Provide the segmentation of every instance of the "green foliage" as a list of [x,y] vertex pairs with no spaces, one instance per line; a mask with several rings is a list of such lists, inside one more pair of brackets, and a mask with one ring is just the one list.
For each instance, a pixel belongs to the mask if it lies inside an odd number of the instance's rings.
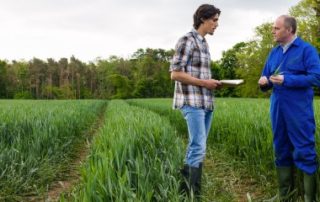
[[182,157],[181,140],[177,139],[174,131],[167,120],[163,119],[158,115],[145,109],[130,106],[123,101],[115,100],[109,103],[106,113],[106,122],[100,133],[95,139],[93,143],[91,153],[87,162],[82,169],[82,180],[80,185],[73,195],[73,201],[130,201],[180,201],[181,196],[179,196],[178,191],[177,168],[181,165]]
[[128,78],[125,76],[124,76],[117,74],[113,74],[109,76],[108,75],[108,80],[112,81],[111,82],[111,88],[112,86],[115,90],[115,94],[110,98],[115,99],[121,99],[125,98],[130,97],[130,95],[132,91],[131,86],[132,88],[132,85]]
[[104,101],[44,101],[16,100],[10,101],[2,100],[0,103],[0,147],[1,151],[0,160],[0,201],[25,201],[27,195],[40,195],[44,193],[51,182],[58,177],[65,168],[72,153],[74,145],[83,138],[83,132],[90,127],[103,107],[105,103]]
[[[171,81],[169,72],[170,60],[174,54],[174,50],[152,49],[149,48],[145,49],[139,49],[128,59],[112,56],[107,59],[98,59],[94,62],[87,64],[82,62],[73,56],[70,59],[62,58],[58,61],[51,59],[45,61],[35,58],[28,62],[22,61],[12,61],[12,63],[0,62],[0,98],[14,98],[16,94],[20,92],[29,91],[35,99],[74,99],[97,98],[102,99],[172,97],[174,82]],[[214,79],[245,79],[245,84],[235,88],[223,88],[214,92],[217,97],[268,97],[269,93],[261,93],[258,87],[257,82],[260,76],[265,61],[270,50],[275,44],[271,32],[271,27],[273,22],[267,22],[255,28],[255,35],[252,40],[235,44],[232,48],[223,52],[222,58],[218,61],[213,61],[211,67]],[[319,0],[301,0],[298,4],[290,9],[290,14],[296,17],[298,22],[298,35],[316,47],[320,52],[320,5]]]
[[[223,98],[217,98],[211,130],[208,136],[207,149],[213,148],[232,156],[232,160],[237,165],[243,166],[252,177],[256,178],[259,187],[263,187],[267,190],[271,190],[271,193],[263,193],[263,199],[256,201],[262,201],[272,194],[277,193],[276,179],[275,175],[273,142],[269,111],[269,101],[265,99]],[[136,99],[128,101],[131,104],[136,105],[156,112],[169,119],[173,127],[175,127],[179,134],[186,135],[187,131],[185,121],[179,110],[171,110],[172,99]],[[316,139],[317,151],[320,152],[320,142],[319,138],[320,124],[320,101],[316,99],[315,104],[315,116],[317,126]],[[302,186],[302,181],[297,181],[295,185],[299,193],[303,193]],[[216,165],[223,166],[225,162],[220,163]],[[210,195],[215,194],[210,192]]]
[[240,94],[244,97],[261,97],[268,96],[268,93],[262,93],[259,88],[257,83],[262,71],[266,59],[270,51],[274,44],[271,32],[271,28],[272,24],[270,23],[266,23],[256,28],[256,40],[250,41],[252,42],[247,42],[245,46],[235,55],[237,55],[239,68],[235,71],[239,78],[245,79],[245,85],[239,87]]
[[160,49],[146,49],[146,51],[140,49],[135,53],[133,54],[134,60],[134,65],[136,70],[134,74],[135,86],[133,97],[171,97],[173,90],[173,85],[170,78],[169,69],[170,64],[169,61],[173,54],[173,51],[167,51]]
[[[272,135],[269,114],[269,101],[266,99],[254,99],[232,98],[217,98],[214,113],[214,117],[209,135],[208,134],[207,149],[214,148],[230,155],[236,163],[245,166],[249,174],[260,182],[259,186],[267,186],[271,189],[275,190],[274,171],[274,161],[272,143]],[[130,104],[142,107],[156,112],[165,118],[169,118],[171,125],[177,129],[179,135],[184,135],[187,139],[187,129],[185,121],[179,110],[173,110],[171,106],[172,104],[172,99],[134,99],[129,101]]]
[[85,87],[83,89],[82,87],[81,94],[81,98],[84,99],[94,99],[94,96],[90,90],[91,89],[89,89]]
[[[217,78],[222,79],[237,79],[237,77],[236,72],[239,67],[239,61],[238,63],[237,53],[241,51],[241,49],[245,47],[247,45],[243,42],[236,44],[233,48],[223,52],[223,56],[221,60],[219,61],[218,66],[219,69],[217,71],[217,64],[212,66],[214,78],[217,79]],[[239,89],[232,87],[233,88],[228,87],[230,88],[223,88],[215,92],[215,95],[219,97],[235,97],[239,96],[237,92],[235,92]]]
[[19,90],[24,91],[28,90],[28,86],[30,74],[28,67],[28,64],[24,62],[17,62],[13,64],[13,68],[15,69],[17,76],[17,80],[18,86],[17,86]]
[[[228,96],[255,97],[268,97],[271,93],[262,93],[258,87],[257,82],[261,74],[266,59],[270,51],[275,44],[271,32],[272,23],[264,23],[256,28],[255,33],[255,39],[248,42],[239,44],[241,48],[236,49],[236,46],[224,53],[222,59],[218,62],[219,66],[215,65],[213,69],[218,79],[229,77],[245,79],[245,84],[235,89],[224,89],[216,91],[216,95],[225,97]],[[319,50],[320,28],[320,4],[318,0],[303,0],[298,4],[290,9],[290,14],[296,17],[298,22],[298,35],[313,45]]]
[[30,92],[26,91],[21,91],[23,92],[18,92],[14,95],[14,99],[33,99],[32,94]]
[[6,65],[7,65],[5,61],[0,61],[0,98],[5,98],[6,96],[6,89],[7,81],[6,83],[7,78],[7,74]]
[[55,90],[53,87],[52,91],[53,89],[52,93],[58,95],[56,96],[60,96],[56,98],[65,99],[74,99],[76,98],[75,95],[74,91],[72,90],[71,86],[67,85],[63,85],[65,86],[61,86],[60,89]]
[[[46,99],[75,99],[75,95],[73,91],[71,90],[70,86],[63,86],[59,88],[55,86],[45,86],[42,92],[43,92],[44,95],[47,95]],[[83,97],[86,98],[92,98],[90,97]],[[85,91],[82,92],[85,93]]]
[[[208,139],[208,144],[213,145],[233,155],[241,161],[245,162],[252,173],[263,173],[263,175],[267,175],[273,164],[272,136],[269,115],[269,101],[266,99],[245,99],[237,98],[222,99],[218,98],[216,101],[216,106],[213,124]],[[187,134],[187,130],[185,122],[179,110],[173,110],[171,107],[172,99],[135,99],[133,100],[129,100],[129,103],[135,105],[149,109],[156,112],[169,119],[172,124],[176,127],[180,134]]]
[[290,9],[290,14],[296,18],[298,23],[298,35],[308,42],[314,45],[320,53],[320,4],[319,0],[302,0],[295,6]]

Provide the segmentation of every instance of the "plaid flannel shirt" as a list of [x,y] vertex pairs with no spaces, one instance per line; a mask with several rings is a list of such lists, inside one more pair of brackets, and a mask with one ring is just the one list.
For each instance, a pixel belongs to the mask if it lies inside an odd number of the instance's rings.
[[[211,59],[207,42],[195,29],[191,29],[193,30],[180,38],[175,48],[175,53],[171,62],[170,68],[170,72],[175,71],[182,71],[187,73],[194,77],[201,79],[211,79],[211,72],[210,65]],[[213,104],[214,100],[212,91],[204,87],[185,84],[175,80],[175,88],[174,93],[173,108],[176,109],[180,108],[184,105],[188,105],[194,107],[201,108],[209,110],[213,110]]]

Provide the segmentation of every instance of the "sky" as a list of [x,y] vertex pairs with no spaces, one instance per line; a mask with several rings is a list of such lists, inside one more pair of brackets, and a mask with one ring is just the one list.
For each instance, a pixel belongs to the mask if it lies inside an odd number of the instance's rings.
[[45,60],[51,58],[58,60],[63,57],[68,58],[74,56],[84,62],[93,62],[99,58],[106,59],[113,55],[125,58],[130,58],[132,54],[140,48],[152,48],[173,49],[178,39],[192,29],[194,11],[203,3],[213,4],[221,10],[219,25],[213,36],[206,36],[210,49],[212,60],[217,60],[221,58],[222,52],[229,49],[238,42],[247,41],[254,38],[254,28],[264,23],[274,21],[276,17],[282,14],[288,14],[289,8],[296,5],[301,0],[217,0],[211,1],[191,0],[61,0],[0,0],[0,60],[29,60],[34,57]]

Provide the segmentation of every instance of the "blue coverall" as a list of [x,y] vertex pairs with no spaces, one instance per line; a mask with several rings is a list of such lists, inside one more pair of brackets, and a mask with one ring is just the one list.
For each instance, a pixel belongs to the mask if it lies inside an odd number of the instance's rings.
[[[264,91],[273,88],[272,94],[270,99],[271,101],[270,111],[273,135],[273,141],[275,153],[275,164],[279,167],[290,167],[294,165],[307,174],[311,174],[315,173],[318,167],[316,150],[315,149],[315,124],[313,106],[313,90],[312,86],[320,86],[320,63],[318,54],[315,48],[298,37],[297,37],[285,53],[280,45],[272,49],[263,70],[262,75],[267,77],[269,81],[268,86],[260,88]],[[270,82],[269,78],[279,66],[279,73],[285,76],[282,85],[277,85]]]

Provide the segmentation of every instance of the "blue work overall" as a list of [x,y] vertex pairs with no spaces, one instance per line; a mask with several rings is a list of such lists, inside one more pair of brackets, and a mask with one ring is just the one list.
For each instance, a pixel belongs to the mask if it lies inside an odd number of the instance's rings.
[[270,111],[273,135],[273,141],[275,153],[275,163],[277,167],[290,167],[294,165],[306,173],[311,174],[315,173],[318,167],[316,150],[315,149],[315,124],[313,106],[313,86],[320,86],[320,63],[317,51],[310,45],[302,40],[298,37],[294,41],[289,48],[284,52],[281,46],[275,47],[271,52],[265,65],[262,75],[268,78],[276,71],[284,76],[284,82],[280,85],[273,84],[269,81],[268,87],[261,89],[264,90],[273,89],[271,97],[271,102]]

